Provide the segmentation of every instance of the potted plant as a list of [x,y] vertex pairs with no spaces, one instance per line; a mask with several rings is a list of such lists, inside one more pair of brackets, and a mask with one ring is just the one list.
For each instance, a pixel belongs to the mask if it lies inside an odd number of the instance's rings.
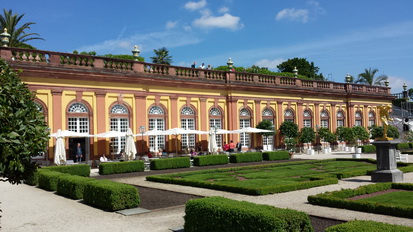
[[273,150],[273,146],[272,148],[273,142],[270,143],[269,138],[274,138],[269,136],[275,136],[274,126],[272,122],[268,120],[264,120],[260,122],[256,127],[258,129],[270,130],[274,132],[268,132],[260,133],[263,137],[263,139],[267,140],[266,144],[265,146],[263,142],[263,150]]
[[[309,127],[304,127],[306,128],[302,128],[300,133],[299,140],[301,143],[306,144],[310,143],[311,144],[315,139],[315,133],[313,128]],[[309,147],[309,151],[311,155],[311,151]]]
[[[355,140],[354,132],[353,132],[352,128],[346,127],[338,127],[336,131],[336,135],[338,139],[338,140],[343,141],[347,144],[346,145],[352,146],[354,144]],[[347,150],[347,147],[346,148]]]
[[361,148],[359,146],[359,141],[361,141],[361,142],[369,139],[370,135],[369,134],[365,128],[361,126],[356,126],[352,128],[353,130],[355,139],[357,142],[355,148],[356,146],[356,154],[361,154]]
[[280,131],[284,138],[284,144],[286,145],[286,149],[290,152],[294,152],[293,148],[294,148],[296,143],[296,139],[298,136],[299,135],[298,130],[298,125],[291,121],[284,121],[280,126]]

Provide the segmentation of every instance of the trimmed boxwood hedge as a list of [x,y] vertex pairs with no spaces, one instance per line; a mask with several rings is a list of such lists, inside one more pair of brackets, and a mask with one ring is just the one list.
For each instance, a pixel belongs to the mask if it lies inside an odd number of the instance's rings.
[[362,153],[375,153],[376,151],[376,146],[372,145],[365,145],[361,146],[358,146],[362,149]]
[[185,232],[199,232],[222,231],[233,232],[270,231],[314,231],[312,227],[309,216],[303,212],[289,209],[282,209],[271,206],[256,204],[244,201],[238,201],[221,197],[208,197],[208,198],[189,200],[186,204],[184,217],[185,221],[184,228]]
[[403,226],[399,225],[394,225],[386,223],[372,221],[356,220],[336,225],[326,228],[325,232],[375,232],[379,231],[394,232],[411,232],[413,229],[412,227]]
[[271,161],[272,160],[285,160],[290,159],[290,156],[288,151],[275,151],[271,152],[263,152],[262,154],[263,160]]
[[57,172],[55,171],[51,171],[47,170],[46,172],[45,170],[43,171],[38,172],[38,183],[39,187],[45,190],[50,191],[56,191],[57,189],[57,185],[58,181],[61,176],[68,176],[71,174]]
[[73,175],[65,175],[59,177],[57,185],[57,194],[68,197],[74,199],[83,199],[84,188],[88,182],[92,181],[96,181],[98,180],[92,178]]
[[188,157],[180,157],[178,158],[171,158],[159,159],[151,160],[150,165],[150,169],[153,170],[173,169],[180,168],[189,168],[190,166],[190,158]]
[[230,157],[230,163],[234,163],[251,162],[258,162],[263,160],[263,157],[261,152],[249,152],[247,153],[241,153],[231,154]]
[[378,192],[390,189],[396,189],[413,190],[413,184],[407,183],[379,183],[375,184],[363,186],[356,189],[344,189],[339,191],[329,192],[324,193],[316,195],[308,196],[308,200],[310,204],[332,207],[347,209],[365,212],[389,215],[393,216],[409,218],[413,218],[413,206],[396,206],[391,204],[381,203],[377,203],[353,200],[346,199],[356,196]]
[[115,182],[108,180],[100,180],[98,181],[91,181],[86,183],[84,190],[83,198],[85,203],[107,211],[115,211],[124,209],[133,208],[139,206],[140,200],[137,188],[131,185],[120,183]]
[[85,164],[75,164],[77,165],[58,166],[51,166],[43,168],[52,171],[54,171],[64,173],[68,173],[68,174],[81,176],[88,177],[90,176],[91,169],[89,165]]
[[101,175],[105,175],[121,173],[139,172],[143,172],[144,170],[144,162],[142,161],[127,161],[125,162],[112,162],[100,163],[99,168],[99,174]]
[[229,163],[228,156],[225,154],[221,155],[214,155],[198,156],[193,158],[193,165],[196,166],[201,166],[216,165],[227,164]]
[[405,149],[409,149],[410,147],[409,143],[401,143],[397,144],[397,149],[400,150]]

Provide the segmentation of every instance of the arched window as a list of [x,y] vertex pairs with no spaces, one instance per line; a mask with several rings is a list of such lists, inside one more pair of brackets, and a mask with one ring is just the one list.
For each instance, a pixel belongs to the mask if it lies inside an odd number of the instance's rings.
[[[163,108],[159,106],[151,106],[149,110],[149,116],[148,114],[149,122],[149,130],[158,130],[162,131],[165,130],[165,112]],[[158,152],[159,148],[165,149],[165,136],[157,135],[159,136],[149,136],[149,143],[150,151],[154,152]]]
[[[249,110],[245,108],[242,108],[239,113],[240,119],[240,124],[239,128],[241,129],[243,128],[250,127],[251,125],[251,114]],[[249,134],[245,133],[241,133],[240,136],[240,141],[242,145],[242,146],[246,146],[249,147],[250,143],[250,139]]]
[[[263,149],[266,150],[273,150],[274,138],[273,134],[269,136],[262,136],[263,142]],[[274,116],[274,112],[273,110],[269,108],[265,108],[262,113],[262,118],[263,120],[267,120],[269,121],[274,125],[275,120]]]
[[371,126],[375,125],[375,113],[374,111],[370,111],[368,115],[369,119],[369,126]]
[[[91,112],[86,104],[79,102],[71,103],[67,109],[66,117],[67,115],[67,123],[68,123],[67,127],[69,131],[81,133],[90,133],[91,124]],[[68,158],[75,158],[71,155],[75,154],[75,150],[78,143],[80,144],[83,152],[82,160],[89,160],[90,152],[90,139],[86,137],[82,137],[78,138],[69,138],[69,149]]]
[[363,119],[362,112],[359,110],[355,112],[355,126],[363,126],[363,122],[362,124]]
[[[127,108],[123,105],[119,104],[116,104],[111,107],[110,112],[110,131],[126,132],[129,127],[129,112]],[[119,154],[123,149],[124,151],[125,147],[126,137],[113,137],[115,138],[111,138],[111,153],[114,154]]]
[[327,110],[322,110],[320,114],[321,126],[321,127],[325,128],[329,128],[329,114]]
[[291,108],[287,108],[284,112],[284,121],[289,121],[294,122],[294,112]]
[[312,114],[310,110],[306,109],[305,111],[304,109],[303,116],[303,127],[312,127]]
[[340,111],[337,111],[337,117],[336,115],[337,120],[336,118],[337,122],[337,127],[343,127],[345,126],[344,122],[345,122],[344,112],[342,110],[338,110]]
[[[190,107],[187,106],[182,108],[181,113],[181,128],[191,130],[195,130],[195,111]],[[181,144],[183,149],[186,148],[195,148],[195,135],[193,134],[183,134],[181,137]]]
[[[209,112],[210,128],[214,128],[223,129],[222,120],[222,114],[220,110],[220,109],[213,107],[215,108],[211,108]],[[217,133],[216,138],[217,146],[220,147],[222,147],[222,135],[218,134]]]

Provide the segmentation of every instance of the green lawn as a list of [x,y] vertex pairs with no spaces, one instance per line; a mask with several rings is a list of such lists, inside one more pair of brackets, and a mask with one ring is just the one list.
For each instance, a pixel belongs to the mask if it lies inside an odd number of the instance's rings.
[[348,160],[348,161],[325,160],[323,161],[306,161],[277,164],[225,169],[218,169],[203,171],[188,172],[166,175],[152,176],[148,176],[146,180],[187,185],[199,187],[210,188],[247,194],[257,195],[289,191],[300,189],[309,188],[322,185],[337,183],[337,178],[352,176],[363,175],[376,169],[376,163],[368,162]]
[[392,192],[379,195],[371,197],[360,199],[357,201],[369,202],[378,203],[382,203],[400,206],[408,206],[413,207],[413,191],[395,191],[397,192]]

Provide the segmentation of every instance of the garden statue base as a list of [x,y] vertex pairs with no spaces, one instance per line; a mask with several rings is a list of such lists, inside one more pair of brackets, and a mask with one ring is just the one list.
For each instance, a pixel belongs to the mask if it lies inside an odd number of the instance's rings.
[[388,141],[376,141],[372,143],[376,148],[377,170],[371,174],[372,180],[374,182],[399,182],[403,181],[403,172],[398,169],[397,168],[396,155],[395,157],[396,151],[396,147],[399,141],[393,140]]

